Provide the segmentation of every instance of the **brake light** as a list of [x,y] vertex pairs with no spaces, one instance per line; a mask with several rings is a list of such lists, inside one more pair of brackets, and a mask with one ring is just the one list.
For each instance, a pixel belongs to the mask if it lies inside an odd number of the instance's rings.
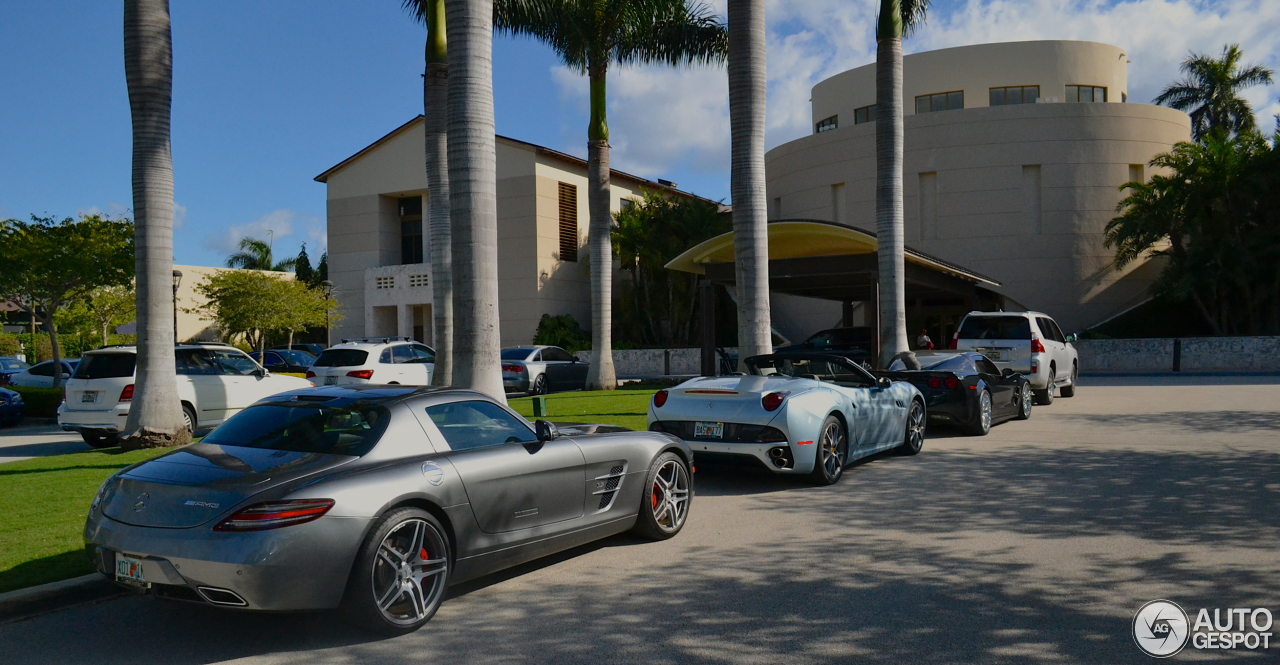
[[959,332],[957,331],[953,336],[948,346],[948,348],[955,351],[958,347]]
[[364,370],[359,370],[348,372],[346,376],[356,378],[368,380],[372,377],[374,370],[368,369]]
[[955,389],[959,387],[960,383],[958,379],[955,376],[946,378],[943,382],[943,385],[948,389]]
[[938,377],[929,377],[927,383],[928,387],[931,389],[939,389],[942,385],[942,380]]
[[213,531],[230,532],[256,531],[278,528],[313,521],[328,512],[334,506],[334,501],[329,499],[308,499],[302,500],[275,501],[260,503],[242,509],[217,524]]
[[308,370],[305,374],[305,378],[309,379],[314,378],[317,376],[315,372],[310,370]]
[[119,402],[127,402],[132,400],[134,392],[134,384],[130,384],[124,387],[119,397]]
[[763,396],[761,401],[763,408],[767,411],[773,411],[779,408],[785,399],[789,394],[789,392],[772,392]]
[[669,395],[668,390],[660,390],[653,395],[653,402],[654,406],[660,408],[665,405]]
[[1034,353],[1042,353],[1047,352],[1041,341],[1037,335],[1033,333],[1031,341],[1031,351]]
[[502,365],[502,372],[520,373],[522,370],[522,366],[513,364],[511,365]]

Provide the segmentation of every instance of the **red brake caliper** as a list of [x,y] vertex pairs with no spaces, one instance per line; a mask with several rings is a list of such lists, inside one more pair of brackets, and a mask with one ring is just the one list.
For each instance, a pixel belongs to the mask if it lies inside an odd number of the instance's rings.
[[[429,558],[426,550],[423,547],[420,551],[420,558],[425,562]],[[424,573],[428,564],[424,563],[422,566]]]
[[654,509],[656,509],[658,502],[658,495],[661,491],[658,485],[655,483],[653,486],[653,492],[651,493],[652,507]]

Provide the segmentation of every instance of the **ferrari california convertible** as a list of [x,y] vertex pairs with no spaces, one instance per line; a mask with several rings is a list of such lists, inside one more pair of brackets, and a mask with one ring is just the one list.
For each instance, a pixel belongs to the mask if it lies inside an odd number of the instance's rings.
[[690,446],[699,462],[744,462],[783,474],[808,475],[816,484],[829,485],[838,481],[847,462],[894,447],[911,456],[921,451],[926,423],[925,403],[920,391],[909,382],[875,378],[852,359],[834,355],[792,352],[747,358],[750,375],[695,378],[654,395],[648,409],[649,430],[674,434]]
[[389,386],[336,386],[281,393],[249,406],[197,443],[121,470],[103,484],[91,506],[84,532],[86,548],[98,570],[113,580],[159,596],[245,610],[298,610],[342,608],[368,627],[393,635],[414,630],[428,621],[440,605],[447,586],[627,530],[658,540],[676,536],[687,520],[693,495],[690,448],[670,435],[578,426],[562,435],[551,422],[532,424],[486,395],[460,389]]

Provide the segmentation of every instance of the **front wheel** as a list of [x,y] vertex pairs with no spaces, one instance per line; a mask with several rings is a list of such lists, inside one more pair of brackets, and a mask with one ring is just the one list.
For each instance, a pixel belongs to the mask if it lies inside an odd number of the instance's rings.
[[545,395],[548,391],[545,373],[537,377],[532,388],[531,393],[534,395]]
[[984,388],[979,397],[978,411],[976,420],[969,427],[969,434],[977,436],[984,436],[990,432],[992,421],[992,400],[990,392]]
[[656,458],[647,476],[645,489],[642,496],[640,511],[634,530],[638,534],[654,540],[666,540],[678,534],[687,520],[693,494],[688,467],[682,457],[672,452],[666,452]]
[[1029,382],[1024,382],[1020,390],[1018,400],[1018,412],[1017,419],[1022,420],[1026,420],[1030,418],[1032,409],[1032,393]]
[[831,485],[837,482],[842,475],[844,462],[847,458],[848,440],[842,422],[833,415],[827,417],[822,427],[821,433],[817,442],[819,446],[815,458],[815,466],[810,478],[813,483],[820,486]]
[[198,423],[194,408],[184,403],[182,406],[184,425],[193,437]]
[[1067,398],[1073,397],[1075,393],[1075,389],[1078,377],[1078,366],[1073,366],[1070,378],[1070,384],[1062,387],[1060,393],[1062,397]]
[[913,400],[907,417],[906,428],[903,445],[898,449],[902,455],[916,455],[921,451],[926,427],[924,405],[918,400]]
[[436,518],[426,511],[415,508],[402,508],[390,512],[371,533],[359,552],[343,601],[344,608],[356,621],[377,632],[389,635],[399,635],[415,631],[430,620],[442,602],[451,570],[452,557],[444,529]]
[[114,447],[119,445],[118,436],[82,431],[81,434],[83,441],[92,448],[98,449]]

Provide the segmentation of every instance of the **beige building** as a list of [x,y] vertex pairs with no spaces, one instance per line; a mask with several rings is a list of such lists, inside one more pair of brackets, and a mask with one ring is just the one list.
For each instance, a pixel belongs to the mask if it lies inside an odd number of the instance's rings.
[[[214,320],[201,310],[210,302],[196,288],[209,277],[217,273],[237,269],[214,267],[182,265],[175,264],[172,269],[182,275],[175,293],[176,325],[177,339],[184,341],[221,341],[221,334]],[[136,321],[117,327],[115,331],[118,334],[136,334]],[[272,272],[268,273],[283,279],[296,279],[292,272]]]
[[[1069,332],[1095,324],[1144,302],[1156,267],[1137,263],[1118,273],[1112,269],[1113,252],[1103,246],[1104,227],[1115,216],[1123,182],[1147,178],[1150,159],[1190,136],[1189,117],[1169,108],[1127,102],[1126,54],[1122,48],[1093,42],[1043,41],[976,45],[909,55],[904,58],[905,162],[904,185],[906,245],[995,279],[1008,299],[1051,315]],[[840,73],[817,84],[812,90],[813,134],[776,147],[766,155],[770,220],[815,219],[875,231],[875,64]],[[952,330],[967,303],[907,303],[911,327],[928,324],[935,333]]]
[[[428,193],[424,165],[424,132],[421,115],[315,178],[326,185],[329,271],[344,318],[334,328],[333,339],[388,335],[409,336],[432,344],[429,251],[423,218]],[[504,346],[531,343],[542,314],[571,314],[585,329],[590,323],[589,265],[585,244],[588,225],[586,161],[553,150],[501,136],[497,137],[497,176],[501,339]],[[625,200],[639,199],[641,187],[670,189],[671,185],[612,171],[612,210],[618,211]]]

